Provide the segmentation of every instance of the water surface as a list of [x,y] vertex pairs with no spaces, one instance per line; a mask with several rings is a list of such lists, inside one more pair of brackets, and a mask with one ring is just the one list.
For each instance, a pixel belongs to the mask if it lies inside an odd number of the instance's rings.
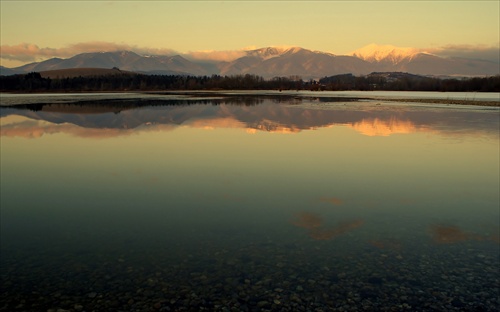
[[211,96],[153,95],[77,99],[62,96],[61,101],[23,102],[14,107],[1,107],[1,255],[0,262],[2,311],[42,311],[64,309],[79,311],[174,311],[191,310],[250,311],[273,310],[298,311],[349,311],[385,309],[429,311],[471,310],[496,311],[499,307],[499,109],[493,108],[402,104],[334,97],[221,96],[215,93]]

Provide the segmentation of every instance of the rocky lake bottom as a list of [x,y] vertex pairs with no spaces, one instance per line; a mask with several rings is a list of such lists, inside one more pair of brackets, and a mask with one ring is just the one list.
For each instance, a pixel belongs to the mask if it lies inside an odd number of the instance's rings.
[[404,245],[394,240],[360,241],[352,237],[340,237],[335,241],[322,241],[283,243],[270,241],[242,244],[234,240],[230,245],[215,247],[207,242],[194,246],[164,246],[157,244],[147,248],[136,245],[122,246],[102,246],[91,251],[75,247],[75,252],[68,247],[61,249],[33,250],[33,254],[16,255],[2,258],[0,307],[2,311],[249,311],[496,311],[499,307],[499,265],[498,244],[494,242],[456,242],[444,244],[429,241],[425,244]]

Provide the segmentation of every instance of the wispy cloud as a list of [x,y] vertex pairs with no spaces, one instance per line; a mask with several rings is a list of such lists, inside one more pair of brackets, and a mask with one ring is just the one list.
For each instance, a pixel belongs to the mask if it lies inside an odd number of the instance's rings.
[[[256,46],[252,45],[251,46],[247,46],[241,49],[231,50],[225,50],[221,51],[211,50],[191,51],[182,55],[185,57],[192,60],[219,61],[227,61],[229,62],[237,59],[241,57],[246,56],[248,51],[260,49]],[[294,46],[272,46],[275,48],[283,50],[289,49]]]
[[497,45],[473,45],[469,44],[453,45],[445,45],[437,47],[418,48],[414,47],[399,47],[391,45],[381,45],[373,43],[347,54],[350,55],[355,55],[367,59],[375,58],[376,59],[380,59],[386,57],[390,54],[397,56],[403,57],[419,53],[428,53],[443,57],[459,57],[473,59],[480,59],[500,63],[500,43]]
[[34,61],[41,58],[45,58],[57,56],[63,56],[58,54],[57,49],[51,48],[42,48],[33,44],[23,43],[18,45],[3,45],[0,47],[1,55],[2,59],[12,60],[23,61],[23,62]]
[[497,46],[483,45],[470,45],[466,44],[460,45],[446,45],[438,48],[426,49],[431,53],[441,56],[448,57],[460,57],[474,59],[480,59],[500,63],[500,42]]
[[[135,52],[142,55],[181,55],[191,60],[206,61],[232,61],[238,58],[246,55],[247,51],[258,48],[255,46],[249,46],[241,49],[220,51],[212,50],[191,51],[183,53],[167,48],[162,48],[144,47],[122,43],[98,41],[91,41],[71,44],[61,48],[43,47],[30,43],[23,43],[16,45],[4,45],[0,46],[0,58],[4,60],[28,63],[29,62],[42,61],[54,57],[68,58],[80,53],[93,52],[106,52],[126,50]],[[461,57],[475,59],[481,59],[490,61],[500,63],[500,43],[496,45],[445,45],[440,47],[428,48],[415,48],[414,50],[418,52],[426,52],[445,57]]]
[[170,55],[179,54],[175,50],[134,46],[135,45],[124,44],[109,42],[94,41],[92,42],[85,42],[73,44],[60,48],[40,47],[37,45],[28,43],[24,43],[16,45],[2,45],[0,48],[2,59],[26,62],[32,62],[54,57],[70,57],[80,53],[93,52],[106,52],[126,50],[133,51],[140,54],[159,55]]
[[16,45],[4,45],[0,46],[1,58],[5,60],[24,62],[33,62],[40,61],[55,57],[66,58],[82,53],[95,52],[107,52],[127,50],[132,51],[141,55],[181,55],[191,60],[210,61],[231,61],[236,59],[245,55],[247,50],[255,49],[255,47],[247,47],[237,50],[230,50],[218,51],[212,50],[190,51],[186,53],[181,53],[175,50],[166,48],[160,48],[144,47],[121,43],[96,41],[84,42],[72,44],[61,48],[41,47],[35,44],[29,43],[23,43]]
[[246,55],[246,50],[238,50],[216,51],[211,50],[201,51],[191,51],[184,55],[183,56],[189,59],[195,60],[206,61],[232,61]]

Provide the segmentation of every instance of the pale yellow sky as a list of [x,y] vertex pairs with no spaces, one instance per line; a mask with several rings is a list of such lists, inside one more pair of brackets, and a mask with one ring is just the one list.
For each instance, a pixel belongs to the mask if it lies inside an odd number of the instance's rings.
[[1,26],[2,66],[11,67],[56,56],[67,57],[82,52],[125,48],[141,52],[150,51],[161,53],[186,53],[203,50],[233,51],[248,47],[285,46],[300,46],[307,49],[331,52],[337,54],[346,54],[371,43],[420,48],[466,48],[470,51],[478,47],[482,49],[498,48],[500,40],[500,1],[266,1],[21,1],[1,0]]

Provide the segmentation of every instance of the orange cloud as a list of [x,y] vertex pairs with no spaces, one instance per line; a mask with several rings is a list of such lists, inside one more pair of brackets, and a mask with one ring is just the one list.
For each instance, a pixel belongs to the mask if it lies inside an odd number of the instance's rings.
[[354,55],[364,59],[373,57],[380,60],[390,54],[396,57],[402,58],[420,53],[432,54],[443,57],[460,57],[474,59],[480,59],[490,61],[496,63],[500,62],[500,45],[490,45],[480,44],[476,45],[468,44],[462,44],[446,45],[438,47],[419,48],[407,47],[400,47],[389,45],[379,45],[373,43],[349,53],[349,55]]
[[235,50],[221,51],[207,50],[205,51],[192,51],[186,54],[185,57],[191,59],[196,60],[219,61],[226,61],[230,62],[246,55],[246,50]]
[[[260,49],[256,46],[248,46],[241,49],[235,50],[225,50],[221,51],[209,50],[191,51],[185,54],[184,56],[189,59],[197,60],[218,61],[223,61],[230,62],[244,56],[248,55],[248,51],[249,52]],[[279,50],[282,52],[293,47],[294,46],[274,46],[272,47]]]
[[41,61],[50,58],[56,57],[67,58],[82,53],[97,52],[132,51],[141,55],[181,55],[189,59],[196,60],[219,61],[232,61],[246,55],[248,48],[237,50],[216,51],[212,50],[192,51],[185,53],[178,52],[172,49],[164,48],[144,47],[122,43],[118,43],[101,41],[84,42],[71,44],[60,48],[43,47],[30,43],[23,43],[15,45],[4,45],[0,46],[2,59],[16,61],[26,62]]
[[1,59],[12,60],[27,62],[30,61],[38,61],[54,57],[63,57],[61,58],[71,57],[77,54],[89,52],[108,52],[126,50],[135,52],[139,54],[160,55],[171,55],[178,54],[177,52],[171,49],[162,49],[156,48],[140,47],[133,45],[99,41],[92,41],[73,44],[60,48],[39,47],[38,45],[27,43],[23,43],[16,45],[3,45],[0,47],[1,51]]
[[[13,61],[26,62],[40,61],[55,57],[68,58],[80,53],[95,52],[108,52],[125,50],[135,52],[142,55],[181,55],[189,59],[195,60],[216,61],[232,61],[246,55],[248,51],[258,48],[255,46],[249,46],[242,49],[218,51],[212,50],[190,51],[186,53],[181,53],[169,48],[165,48],[143,47],[124,43],[120,43],[100,41],[90,41],[71,44],[64,47],[57,48],[49,47],[41,47],[32,43],[22,43],[15,45],[0,45],[2,59]],[[497,63],[500,62],[499,46],[481,45],[449,45],[435,48],[404,48],[371,44],[352,53],[361,54],[370,52],[375,49],[381,49],[384,51],[401,51],[402,54],[424,52],[446,57],[462,57],[474,59],[482,59]],[[276,46],[274,47],[283,50],[292,46]]]
[[1,51],[1,58],[9,60],[28,61],[34,61],[41,58],[46,58],[53,57],[58,55],[57,49],[51,48],[41,48],[34,44],[22,43],[22,44],[10,46],[11,45],[3,45],[0,47]]

